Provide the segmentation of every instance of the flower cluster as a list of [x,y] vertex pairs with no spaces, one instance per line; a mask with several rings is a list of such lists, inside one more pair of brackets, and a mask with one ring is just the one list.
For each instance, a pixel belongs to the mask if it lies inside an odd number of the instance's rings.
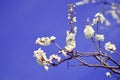
[[[34,56],[39,64],[43,66],[47,72],[49,70],[49,66],[53,63],[52,61],[53,59],[58,61],[59,63],[61,59],[62,58],[57,55],[53,54],[49,57],[49,60],[47,57],[45,52],[40,48],[39,49],[34,51]],[[49,37],[47,37],[37,38],[36,43],[37,44],[38,44],[42,46],[47,46],[51,44],[51,42],[52,42],[57,38],[53,36]]]
[[[97,49],[100,50],[101,50],[101,46],[100,41],[104,41],[104,35],[99,33],[99,29],[98,31],[99,27],[98,23],[104,24],[102,23],[105,22],[109,25],[109,21],[108,23],[107,21],[103,15],[101,14],[103,13],[98,12],[100,13],[95,14],[95,16],[91,25],[88,17],[87,21],[89,24],[85,26],[84,30],[84,34],[87,39],[90,39],[91,38],[93,42],[96,46]],[[116,49],[116,48],[115,44],[110,43],[112,42],[107,42],[108,43],[105,43],[104,47],[106,48],[104,49],[111,52],[109,53],[113,53]],[[106,76],[109,77],[111,77],[111,73],[110,72],[106,72]],[[96,28],[96,33],[94,37],[94,35],[95,31],[93,26],[97,27]],[[96,41],[93,40],[97,40],[97,44]],[[98,26],[95,26],[96,25]]]
[[[94,35],[95,31],[93,27],[94,25],[100,23],[98,22],[102,23],[106,20],[105,19],[103,15],[101,14],[103,13],[97,12],[99,13],[95,14],[95,18],[93,18],[93,21],[91,25],[89,19],[87,19],[87,21],[89,24],[85,26],[84,30],[84,34],[86,38],[90,39],[90,38],[94,37]],[[98,34],[98,30],[97,29],[97,34],[95,36],[96,40],[100,41],[104,41],[104,35],[100,34]],[[98,29],[98,24],[97,27]]]
[[97,24],[99,22],[103,23],[105,20],[105,18],[102,13],[98,12],[95,16],[95,18],[93,20],[93,24]]
[[[69,11],[68,16],[69,24],[71,28],[71,30],[70,31],[66,31],[66,42],[65,51],[61,50],[60,52],[64,54],[64,56],[66,52],[67,53],[73,51],[73,50],[76,46],[75,36],[76,36],[77,31],[77,27],[74,26],[73,23],[77,22],[76,17],[74,15],[77,13],[74,11],[75,5],[71,4],[68,4],[68,13]],[[72,10],[71,11],[71,9],[72,9]]]
[[57,38],[53,36],[49,37],[51,38],[47,37],[37,38],[36,43],[37,44],[45,46],[51,45],[49,44]]
[[48,72],[49,66],[51,62],[46,56],[46,54],[43,50],[42,51],[40,47],[38,50],[34,51],[34,56],[39,64],[43,66],[44,66],[45,70],[47,70]]
[[68,12],[71,12],[69,13],[74,12],[75,5],[72,4],[68,4]]
[[68,4],[68,13],[69,11],[68,16],[69,24],[73,24],[73,23],[77,22],[76,18],[77,17],[73,15],[77,13],[74,11],[75,5],[71,4]]
[[[95,37],[95,38],[97,41],[104,41],[104,35],[99,33],[97,29],[97,34],[94,36],[95,31],[93,27],[95,24],[98,24],[99,21],[102,24],[105,20],[104,16],[102,15],[103,14],[98,12],[97,14],[95,14],[95,18],[93,19],[93,23],[92,24],[90,24],[90,22],[88,18],[87,21],[89,23],[89,25],[86,25],[84,29],[84,34],[86,38],[87,38],[89,39],[93,37],[94,38]],[[105,50],[109,51],[112,53],[116,50],[116,46],[114,44],[111,44],[111,42],[108,42],[105,44]],[[97,28],[99,28],[99,26],[97,25]],[[93,24],[94,23],[94,25]],[[92,26],[91,25],[92,25]],[[99,43],[100,43],[100,42]],[[100,44],[99,45],[100,45]]]
[[44,66],[45,70],[48,71],[49,69],[49,65],[50,67],[51,63],[54,63],[52,61],[53,59],[58,61],[59,63],[61,59],[62,58],[57,55],[53,54],[49,57],[49,60],[47,57],[45,52],[40,48],[39,49],[34,51],[34,57],[35,57],[37,62],[41,65]]
[[[61,53],[65,56],[67,56],[67,53],[71,52],[76,47],[76,43],[75,38],[77,31],[77,27],[73,26],[73,23],[77,22],[76,17],[73,15],[77,13],[75,11],[74,13],[74,9],[75,5],[72,4],[68,4],[68,8],[69,6],[68,10],[69,14],[68,15],[69,24],[71,28],[71,30],[66,32],[66,45],[63,50],[55,41],[56,37],[52,36],[51,37],[47,37],[37,38],[36,43],[37,44],[41,45],[42,46],[47,46],[51,44],[53,42],[56,47],[60,49],[59,52],[60,53]],[[34,51],[34,56],[39,64],[43,66],[44,66],[45,70],[48,71],[49,70],[49,66],[52,65],[54,66],[56,60],[58,64],[60,63],[61,59],[61,57],[55,54],[50,55],[49,60],[47,57],[45,52],[40,48],[38,50]]]
[[75,27],[73,28],[74,32],[67,31],[66,34],[67,34],[66,37],[66,44],[65,49],[67,52],[71,52],[76,46],[75,36],[76,36],[77,31],[77,27]]
[[104,46],[106,50],[111,52],[112,54],[116,49],[116,48],[115,44],[111,44],[111,42],[109,42],[105,43],[105,46]]

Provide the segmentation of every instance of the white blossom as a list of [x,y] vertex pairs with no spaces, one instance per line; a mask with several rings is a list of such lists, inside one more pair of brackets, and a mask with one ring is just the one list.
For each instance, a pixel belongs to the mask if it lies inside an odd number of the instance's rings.
[[70,7],[69,10],[69,12],[73,12],[73,7]]
[[44,68],[47,72],[49,70],[49,66],[44,66]]
[[73,29],[74,33],[75,37],[77,32],[77,27],[74,27]]
[[43,50],[42,51],[40,47],[38,50],[34,51],[34,57],[36,57],[38,63],[42,65],[45,65],[50,63],[51,62],[47,59],[46,54]]
[[116,48],[115,44],[111,44],[111,42],[107,42],[107,44],[106,42],[104,48],[105,46],[105,50],[110,51],[112,54],[116,49]]
[[90,19],[88,18],[87,17],[87,22],[90,23]]
[[51,55],[49,60],[52,61],[54,59],[58,61],[59,63],[61,59],[62,58],[57,55],[53,54]]
[[73,22],[77,22],[76,17],[73,17],[72,20]]
[[75,33],[67,31],[66,34],[67,34],[66,37],[66,41],[68,41],[70,39],[75,39]]
[[49,44],[57,38],[53,36],[49,37],[51,38],[47,37],[37,38],[36,43],[37,44],[45,46],[51,45]]
[[61,49],[60,51],[59,49],[59,53],[64,54],[62,55],[67,56],[67,52],[65,52],[65,51]]
[[50,39],[50,41],[53,41],[57,38],[55,36],[51,36]]
[[66,43],[65,50],[69,52],[70,52],[76,47],[76,43],[75,38],[77,31],[77,27],[75,27],[73,28],[74,32],[67,31],[66,34],[67,34],[66,37]]
[[84,30],[84,34],[86,38],[90,38],[93,37],[95,31],[94,30],[92,26],[88,25],[87,24]]
[[93,20],[93,24],[97,24],[97,22],[99,22],[103,23],[105,20],[105,18],[102,13],[99,12],[95,14],[95,18]]
[[51,62],[48,58],[47,60],[46,54],[43,50],[42,51],[40,47],[38,50],[34,51],[34,56],[39,64],[43,66],[44,66],[44,67],[47,71],[47,67],[50,65]]
[[96,34],[95,39],[96,37],[96,40],[100,41],[104,41],[104,35],[100,34]]
[[36,59],[41,59],[42,62],[43,58],[45,60],[47,60],[46,54],[40,47],[38,50],[34,51],[34,57],[38,58]]
[[71,41],[71,45],[67,45],[66,44],[65,49],[67,52],[71,52],[76,46],[75,41],[73,44]]
[[110,72],[106,72],[106,76],[109,77],[111,77],[111,73]]
[[68,19],[72,18],[71,17],[71,14],[68,14]]

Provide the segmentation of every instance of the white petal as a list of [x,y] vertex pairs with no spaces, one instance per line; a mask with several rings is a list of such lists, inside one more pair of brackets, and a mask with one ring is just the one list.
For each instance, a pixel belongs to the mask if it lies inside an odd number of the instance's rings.
[[49,70],[49,66],[44,66],[45,70],[48,71]]

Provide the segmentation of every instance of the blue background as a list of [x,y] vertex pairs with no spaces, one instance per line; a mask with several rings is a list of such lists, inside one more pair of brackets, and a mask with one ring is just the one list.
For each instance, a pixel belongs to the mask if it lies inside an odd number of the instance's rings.
[[[65,45],[65,41],[66,31],[70,29],[68,24],[67,15],[68,14],[67,9],[67,4],[70,3],[74,3],[80,0],[0,0],[0,80],[89,80],[108,80],[108,78],[104,75],[107,70],[76,66],[68,68],[66,62],[62,64],[57,67],[51,67],[49,71],[47,72],[37,63],[35,58],[33,56],[33,51],[38,49],[41,46],[35,45],[35,41],[38,37],[49,36],[49,37],[53,35],[57,37],[56,42],[62,47],[66,46]],[[77,46],[76,50],[78,50],[82,52],[85,51],[95,51],[95,49],[91,41],[92,40],[87,40],[84,36],[83,31],[84,27],[86,24],[86,19],[89,17],[91,21],[95,13],[102,10],[102,9],[101,5],[95,4],[86,4],[88,5],[80,6],[76,7],[75,10],[77,13],[77,21],[76,25],[78,28],[78,32],[76,42],[77,40]],[[105,42],[101,43],[103,44],[109,40],[113,43],[115,43],[117,47],[117,51],[120,51],[120,40],[119,36],[120,34],[120,30],[119,26],[111,27],[107,27],[103,26],[102,33],[105,33]],[[53,45],[46,47],[42,47],[42,49],[46,52],[48,56],[53,53],[58,53],[59,48],[58,50],[54,45]],[[70,65],[74,65],[78,64],[77,62],[73,61],[69,61]],[[95,61],[93,59],[89,59],[90,63]],[[112,56],[115,54],[109,54]]]

